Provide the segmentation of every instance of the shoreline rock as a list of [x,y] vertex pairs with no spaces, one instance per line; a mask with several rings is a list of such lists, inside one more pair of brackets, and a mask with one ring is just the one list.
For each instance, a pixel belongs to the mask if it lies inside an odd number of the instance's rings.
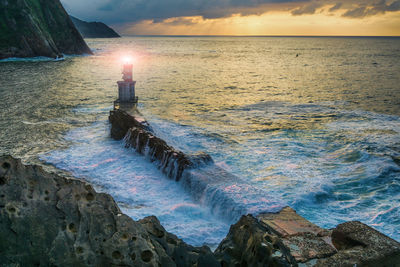
[[91,185],[79,180],[66,178],[45,172],[42,167],[26,165],[9,156],[1,156],[0,161],[0,266],[163,266],[187,266],[198,265],[203,262],[210,266],[218,266],[218,262],[208,247],[197,248],[188,245],[174,235],[166,232],[156,217],[147,217],[137,222],[121,212],[111,195],[95,192]]
[[400,243],[359,222],[346,222],[330,230],[320,228],[301,217],[292,209],[288,207],[277,213],[260,214],[256,217],[245,214],[236,224],[232,225],[227,236],[220,244],[214,253],[206,246],[196,247],[187,244],[173,234],[166,232],[156,217],[152,216],[136,221],[122,213],[112,197],[108,194],[95,192],[91,185],[76,179],[70,179],[44,171],[42,167],[34,165],[25,165],[10,156],[0,156],[0,266],[188,266],[329,266],[400,266]]

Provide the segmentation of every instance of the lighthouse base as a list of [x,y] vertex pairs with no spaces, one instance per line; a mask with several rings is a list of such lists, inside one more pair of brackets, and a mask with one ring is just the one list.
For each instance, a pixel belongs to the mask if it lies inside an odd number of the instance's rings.
[[114,100],[114,111],[115,109],[119,109],[126,110],[132,108],[132,107],[137,105],[138,101],[138,97],[136,97],[128,101],[122,101],[119,99],[118,98],[115,102]]

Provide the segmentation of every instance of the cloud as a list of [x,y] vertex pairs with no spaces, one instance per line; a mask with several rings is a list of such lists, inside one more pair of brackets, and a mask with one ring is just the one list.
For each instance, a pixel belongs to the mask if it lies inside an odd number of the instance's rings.
[[180,17],[176,18],[168,19],[162,21],[164,25],[169,26],[184,25],[186,26],[193,25],[197,24],[196,20],[192,17],[188,18]]
[[179,17],[200,16],[207,19],[228,17],[234,14],[241,14],[245,15],[256,14],[261,14],[280,5],[291,5],[292,9],[296,7],[297,3],[313,1],[311,0],[84,0],[61,0],[66,7],[68,12],[73,15],[86,20],[96,20],[101,19],[109,23],[118,23],[148,20],[162,21],[162,20],[174,17]]
[[[328,12],[342,12],[344,17],[357,18],[361,18],[387,12],[394,12],[400,10],[400,0],[293,0],[84,0],[61,0],[69,13],[79,18],[87,20],[101,20],[107,23],[114,24],[133,23],[148,20],[156,22],[163,22],[171,18],[200,16],[205,19],[223,18],[238,14],[243,16],[252,15],[261,15],[267,12],[276,11],[288,12],[290,14],[297,16],[308,14],[315,14],[318,9],[325,7],[330,8]],[[173,23],[191,23],[184,20],[178,20]]]
[[323,6],[323,4],[315,2],[313,3],[311,3],[291,11],[292,15],[298,15],[313,14],[315,13],[317,8],[319,8]]
[[400,0],[397,0],[388,4],[386,0],[381,0],[381,1],[373,3],[369,5],[361,5],[352,9],[348,10],[342,15],[343,17],[356,18],[362,18],[379,14],[383,14],[387,12],[391,12],[400,11]]
[[338,10],[342,7],[343,4],[342,3],[338,3],[336,4],[328,10],[330,11],[328,12],[334,12]]

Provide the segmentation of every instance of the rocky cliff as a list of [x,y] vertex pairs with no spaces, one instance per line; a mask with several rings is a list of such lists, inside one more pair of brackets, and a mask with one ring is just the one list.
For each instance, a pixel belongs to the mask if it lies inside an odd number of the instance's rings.
[[91,185],[79,180],[66,178],[46,172],[39,166],[23,165],[21,161],[8,156],[0,156],[0,266],[173,266],[203,266],[207,267],[220,266],[327,266],[400,266],[400,244],[369,227],[359,222],[347,222],[331,230],[325,230],[307,221],[290,208],[286,208],[278,213],[261,214],[256,217],[249,215],[243,216],[236,224],[231,226],[229,233],[213,254],[207,246],[192,247],[164,229],[156,217],[152,216],[136,221],[123,214],[111,196],[107,194],[95,192]]
[[55,57],[61,54],[90,54],[91,52],[89,48],[72,22],[59,0],[0,0],[0,59],[11,57],[29,57],[40,56]]
[[101,193],[96,193],[90,185],[78,180],[65,178],[45,172],[41,167],[23,165],[20,161],[8,156],[0,157],[0,266],[189,266],[193,265],[204,266],[218,266],[218,262],[208,247],[193,247],[186,244],[174,235],[167,232],[160,224],[156,217],[147,217],[140,221],[135,221],[122,213],[110,195]]
[[84,38],[116,38],[121,37],[120,35],[111,28],[105,24],[101,22],[86,22],[72,16],[70,16],[71,19],[74,24],[78,30]]

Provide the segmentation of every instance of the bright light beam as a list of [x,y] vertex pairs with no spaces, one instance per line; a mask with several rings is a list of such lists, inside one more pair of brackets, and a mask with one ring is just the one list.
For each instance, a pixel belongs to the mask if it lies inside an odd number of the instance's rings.
[[133,58],[129,56],[125,56],[122,58],[122,62],[125,64],[132,64],[133,62]]

